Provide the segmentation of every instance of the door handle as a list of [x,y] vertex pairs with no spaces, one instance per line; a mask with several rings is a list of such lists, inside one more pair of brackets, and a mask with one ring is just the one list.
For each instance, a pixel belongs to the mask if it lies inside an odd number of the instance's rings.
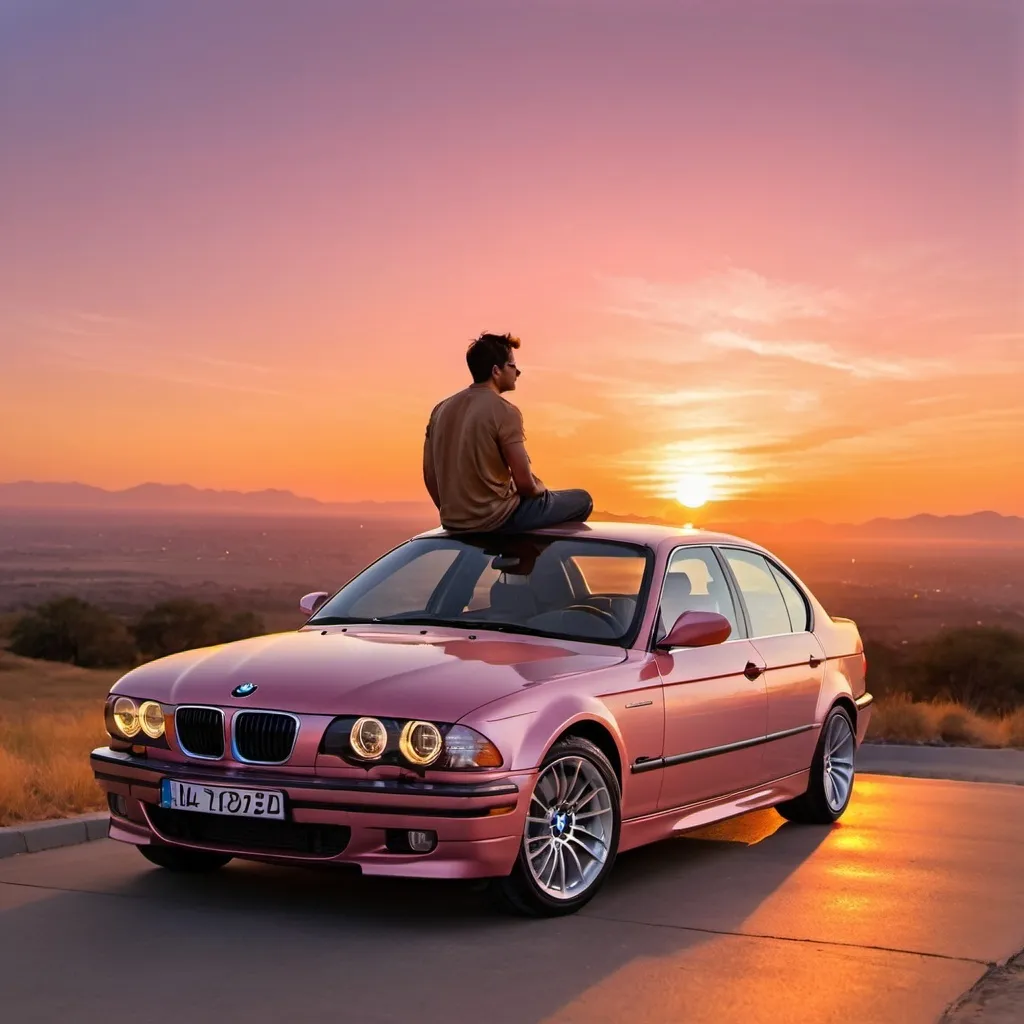
[[816,656],[812,654],[809,658],[808,663],[809,667],[814,668],[819,667],[822,663],[824,659]]
[[744,669],[744,674],[748,679],[753,680],[757,679],[764,671],[763,667],[752,662],[749,660]]

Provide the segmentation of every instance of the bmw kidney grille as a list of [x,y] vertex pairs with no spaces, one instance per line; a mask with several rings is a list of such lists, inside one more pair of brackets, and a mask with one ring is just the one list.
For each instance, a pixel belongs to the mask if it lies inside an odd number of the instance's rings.
[[190,706],[184,706],[176,708],[175,719],[175,731],[179,748],[188,756],[211,759],[223,758],[224,752],[224,724],[223,713],[219,708]]
[[251,763],[268,764],[282,764],[290,758],[298,733],[298,720],[294,715],[278,712],[248,711],[237,711],[233,720],[234,755],[240,760]]

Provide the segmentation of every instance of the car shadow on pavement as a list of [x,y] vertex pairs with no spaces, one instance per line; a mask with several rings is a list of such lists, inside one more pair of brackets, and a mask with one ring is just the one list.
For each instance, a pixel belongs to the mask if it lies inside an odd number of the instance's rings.
[[[373,920],[378,926],[390,920],[404,927],[414,921],[435,926],[464,927],[494,919],[517,920],[496,907],[485,882],[411,879],[364,876],[351,869],[328,865],[298,868],[237,861],[217,873],[201,876],[178,875],[158,869],[144,870],[121,890],[126,895],[144,895],[150,899],[172,898],[177,906],[239,908],[251,903],[266,913],[277,911],[345,921]],[[736,903],[744,918],[778,886],[829,835],[830,828],[801,826],[784,822],[774,811],[760,811],[619,855],[602,890],[581,913],[596,917],[630,908],[642,914],[667,905],[677,910],[681,902],[704,902],[721,883],[720,899]]]
[[[488,1024],[541,1021],[652,963],[719,939],[709,932],[732,933],[809,858],[831,830],[786,824],[771,810],[622,854],[602,892],[576,916],[534,921],[496,912],[479,884],[360,877],[329,868],[297,869],[237,862],[210,876],[181,876],[148,866],[135,851],[109,846],[95,867],[97,882],[86,891],[63,891],[3,913],[0,943],[0,988],[14,1007],[27,1001],[40,1010],[49,1007],[53,963],[74,971],[75,1021],[110,1019],[110,979],[116,978],[116,1003],[122,1007],[146,1007],[146,1021],[275,1020],[289,1016],[373,1022],[413,1019],[428,1022],[468,1017],[485,993]],[[154,970],[171,998],[153,998]]]

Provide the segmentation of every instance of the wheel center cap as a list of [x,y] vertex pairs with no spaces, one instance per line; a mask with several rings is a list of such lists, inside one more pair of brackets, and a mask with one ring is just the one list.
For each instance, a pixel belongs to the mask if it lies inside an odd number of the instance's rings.
[[566,812],[562,811],[557,811],[552,815],[551,826],[556,835],[560,835],[565,832],[568,822],[568,816]]

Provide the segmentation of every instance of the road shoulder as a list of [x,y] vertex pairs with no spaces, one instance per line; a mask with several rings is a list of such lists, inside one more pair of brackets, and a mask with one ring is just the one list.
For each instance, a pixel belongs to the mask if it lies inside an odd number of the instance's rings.
[[940,1020],[939,1024],[1017,1024],[1024,1019],[1024,950],[1004,965],[993,967],[969,990],[949,1008]]

